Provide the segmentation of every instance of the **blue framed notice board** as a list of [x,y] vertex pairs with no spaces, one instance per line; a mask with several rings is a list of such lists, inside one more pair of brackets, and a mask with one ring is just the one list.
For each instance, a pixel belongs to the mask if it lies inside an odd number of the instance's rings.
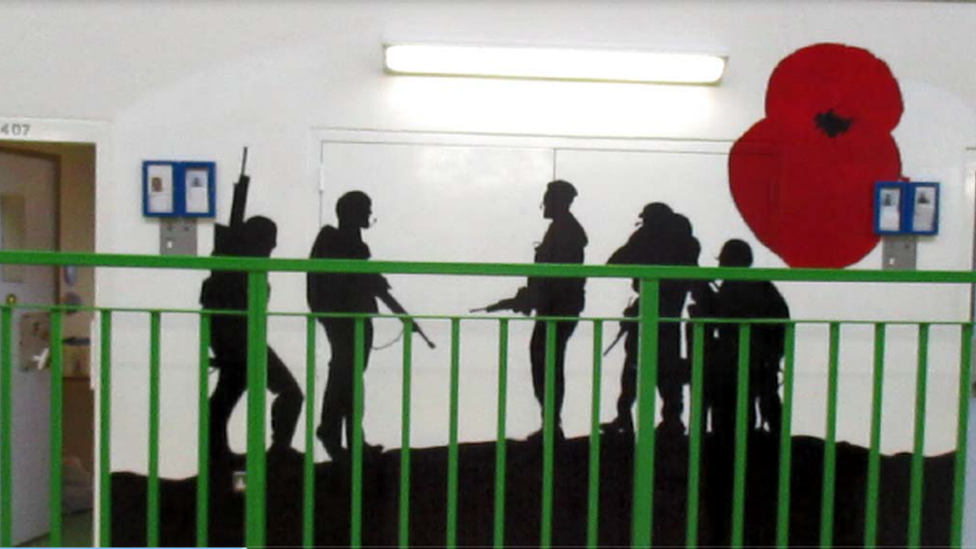
[[143,161],[142,173],[143,205],[143,215],[150,217],[190,217],[211,218],[215,217],[216,169],[214,162],[183,162],[159,160]]
[[876,234],[887,235],[938,235],[939,225],[940,193],[940,184],[935,182],[910,182],[894,181],[892,182],[876,182],[875,187],[874,214],[874,230]]

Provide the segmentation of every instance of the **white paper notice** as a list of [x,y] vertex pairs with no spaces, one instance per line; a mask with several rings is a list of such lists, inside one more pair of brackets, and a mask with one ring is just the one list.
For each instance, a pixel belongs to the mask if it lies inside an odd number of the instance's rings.
[[197,214],[206,214],[210,212],[209,189],[209,172],[205,169],[190,169],[186,171],[186,213]]
[[900,189],[882,189],[880,192],[881,205],[880,210],[879,229],[886,231],[896,231],[900,230],[901,217],[900,210]]
[[913,220],[913,230],[920,232],[932,232],[935,228],[936,197],[935,188],[929,187],[921,187],[916,189]]
[[170,165],[156,164],[158,165],[150,165],[147,172],[148,196],[148,212],[157,214],[173,213],[174,209],[173,198],[173,167]]

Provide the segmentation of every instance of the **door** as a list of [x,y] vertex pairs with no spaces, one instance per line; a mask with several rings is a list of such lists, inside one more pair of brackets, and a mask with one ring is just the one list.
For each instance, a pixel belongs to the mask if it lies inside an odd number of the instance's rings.
[[[19,544],[47,533],[49,529],[50,420],[50,370],[25,369],[32,359],[20,352],[21,340],[20,325],[25,312],[17,310],[14,314],[13,353],[14,360],[12,397],[13,403],[13,543]],[[0,246],[4,249],[56,250],[56,194],[57,162],[49,157],[0,150]],[[0,299],[16,299],[17,304],[50,304],[54,303],[56,278],[54,267],[24,267],[0,265]]]

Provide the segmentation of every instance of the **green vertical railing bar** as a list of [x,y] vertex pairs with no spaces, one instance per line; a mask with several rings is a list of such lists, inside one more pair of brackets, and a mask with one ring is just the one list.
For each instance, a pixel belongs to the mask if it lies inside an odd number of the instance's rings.
[[150,353],[149,376],[149,408],[148,451],[147,526],[147,545],[151,547],[159,547],[160,523],[159,464],[160,406],[160,348],[161,314],[155,311],[150,313]]
[[0,418],[3,422],[0,426],[0,546],[7,547],[13,547],[13,529],[12,450],[12,432],[13,428],[12,403],[12,372],[13,368],[12,337],[13,319],[12,310],[10,306],[5,305],[0,308]]
[[554,452],[555,424],[555,380],[556,324],[552,321],[546,321],[545,332],[545,361],[543,419],[543,464],[541,494],[540,548],[547,549],[551,546],[553,501]]
[[961,328],[959,401],[957,423],[957,443],[954,470],[954,487],[953,506],[950,539],[950,547],[962,547],[963,524],[965,504],[967,449],[967,438],[971,376],[973,324],[964,324]]
[[303,494],[304,498],[303,515],[303,546],[307,548],[314,547],[315,485],[315,441],[314,426],[315,418],[316,338],[316,321],[315,317],[307,316],[306,321],[306,367],[305,390],[305,444],[304,467],[304,481]]
[[749,432],[753,426],[749,425],[750,409],[753,405],[749,389],[751,326],[747,324],[740,324],[738,337],[737,388],[737,397],[735,435],[732,519],[732,532],[731,543],[732,547],[744,547],[744,534],[748,451],[747,444]]
[[632,546],[636,548],[651,547],[653,524],[656,392],[658,373],[658,358],[659,298],[660,281],[655,279],[642,279],[640,283],[640,307],[638,385],[638,409],[633,488]]
[[783,391],[783,411],[781,420],[780,441],[780,460],[778,486],[777,534],[777,546],[784,549],[789,546],[789,526],[791,499],[792,443],[792,419],[795,364],[795,344],[796,324],[791,322],[786,324],[785,335]]
[[832,322],[829,329],[829,363],[826,428],[824,448],[824,464],[822,492],[820,544],[822,548],[829,548],[833,546],[834,497],[835,490],[837,405],[839,358],[840,323]]
[[497,425],[496,450],[495,481],[494,522],[494,549],[504,549],[505,527],[506,467],[507,436],[506,432],[507,412],[507,382],[509,323],[508,319],[500,319],[499,324],[499,359],[498,382]]
[[247,378],[248,382],[247,429],[247,486],[245,515],[246,519],[246,546],[251,547],[264,547],[266,543],[266,476],[265,429],[267,378],[267,313],[268,287],[267,272],[251,271],[248,275],[248,345]]
[[50,528],[49,541],[52,547],[60,547],[62,543],[62,522],[61,518],[62,494],[62,466],[63,396],[63,348],[61,343],[63,339],[63,318],[61,310],[52,310],[50,321],[51,365],[50,448],[51,455],[50,494]]
[[924,449],[926,405],[929,333],[930,325],[922,322],[919,326],[918,343],[918,358],[915,407],[914,445],[911,469],[909,513],[908,547],[919,547],[921,540],[924,474]]
[[601,447],[600,430],[600,422],[602,367],[603,325],[602,320],[595,320],[593,328],[593,351],[591,417],[590,440],[588,508],[587,537],[587,548],[594,549],[598,546],[599,530],[600,476],[600,451]]
[[199,323],[198,364],[198,470],[196,502],[197,540],[197,547],[207,547],[209,535],[209,488],[210,433],[209,384],[210,362],[209,350],[211,327],[211,316],[205,313],[200,315]]
[[450,549],[456,547],[457,537],[458,475],[459,385],[460,351],[460,318],[451,318],[451,361],[450,384],[449,437],[447,483],[447,501],[446,546]]
[[414,327],[412,319],[408,318],[404,320],[403,332],[403,362],[401,442],[400,479],[400,492],[399,509],[400,513],[399,528],[399,539],[400,547],[405,549],[409,547],[411,462],[410,457],[411,433],[412,367],[412,340]]
[[364,387],[365,353],[365,317],[357,317],[355,320],[354,339],[355,346],[354,359],[353,394],[353,438],[351,445],[352,463],[350,525],[350,546],[357,549],[362,546],[362,523],[363,495],[362,491],[363,469],[363,443]]
[[99,547],[111,547],[112,513],[111,468],[111,412],[112,316],[111,311],[101,311],[100,316],[100,328],[101,344],[100,348],[99,429],[99,514],[100,521],[99,532]]
[[875,547],[877,539],[878,501],[880,485],[880,452],[885,351],[886,345],[886,325],[878,322],[875,326],[874,343],[874,359],[871,431],[866,494],[865,537],[864,541],[865,547]]
[[686,537],[686,546],[690,548],[698,547],[698,533],[700,490],[700,470],[702,439],[702,429],[705,411],[703,383],[704,379],[704,325],[696,322],[693,326],[693,347],[692,352],[689,424],[688,477]]

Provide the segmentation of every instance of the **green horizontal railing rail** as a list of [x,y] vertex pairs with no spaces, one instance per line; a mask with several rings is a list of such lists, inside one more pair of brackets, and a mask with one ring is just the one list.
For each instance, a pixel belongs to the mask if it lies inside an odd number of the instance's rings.
[[619,278],[714,280],[758,280],[818,282],[952,283],[973,284],[976,280],[976,273],[968,271],[885,271],[863,270],[738,268],[659,266],[628,266],[532,264],[409,262],[346,260],[272,259],[241,257],[208,257],[75,253],[35,251],[2,251],[0,255],[0,264],[156,269],[214,270],[270,272],[302,272],[363,273],[508,277]]
[[[43,309],[51,313],[52,341],[59,341],[65,313],[80,310],[97,312],[100,318],[98,531],[101,546],[111,546],[112,327],[114,315],[121,313],[146,314],[150,323],[146,545],[160,545],[159,438],[161,420],[160,365],[164,359],[161,328],[163,315],[188,314],[199,316],[199,431],[196,543],[205,547],[209,540],[209,345],[211,322],[215,315],[246,315],[248,327],[248,364],[246,544],[251,547],[266,547],[266,445],[267,329],[269,316],[305,317],[306,334],[306,448],[314,447],[315,320],[326,316],[355,318],[355,361],[349,542],[354,548],[364,545],[363,485],[364,318],[397,318],[404,322],[401,445],[397,537],[400,548],[411,546],[410,506],[412,333],[417,319],[442,319],[450,322],[450,396],[444,545],[455,548],[459,539],[459,419],[462,325],[472,320],[498,324],[498,381],[493,522],[493,546],[506,547],[508,365],[510,322],[542,320],[547,325],[539,541],[542,548],[553,544],[555,442],[554,405],[556,323],[567,318],[471,315],[394,315],[274,313],[267,310],[268,276],[270,272],[309,272],[508,277],[547,277],[640,279],[637,429],[634,460],[631,541],[634,547],[654,546],[655,429],[658,329],[661,323],[680,322],[692,324],[693,359],[691,367],[686,545],[698,547],[704,412],[702,401],[704,328],[712,324],[739,324],[739,344],[733,478],[728,530],[734,547],[747,545],[745,522],[749,452],[747,432],[750,340],[753,326],[778,322],[786,325],[775,544],[786,548],[790,542],[791,429],[795,374],[796,327],[805,324],[825,324],[829,328],[825,439],[820,518],[820,545],[833,547],[840,350],[843,325],[874,326],[873,394],[865,508],[865,546],[877,544],[881,430],[884,386],[886,327],[901,324],[918,326],[914,442],[906,535],[910,546],[921,544],[924,483],[923,463],[930,328],[937,325],[960,328],[958,414],[950,539],[953,546],[961,545],[965,502],[965,477],[973,323],[950,320],[714,319],[661,318],[658,313],[660,280],[737,280],[830,283],[975,284],[976,273],[947,271],[898,272],[842,270],[455,263],[154,256],[0,251],[0,264],[136,269],[218,270],[248,272],[248,311],[218,311],[197,309],[0,305],[0,545],[10,546],[13,539],[13,485],[12,401],[17,397],[12,388],[14,312]],[[604,323],[625,318],[568,318],[592,325],[593,341],[588,492],[586,496],[586,547],[600,547],[600,402]],[[62,388],[59,380],[63,359],[61,345],[52,346],[50,545],[61,545],[61,480]],[[315,496],[313,451],[305,452],[302,544],[315,546]]]

